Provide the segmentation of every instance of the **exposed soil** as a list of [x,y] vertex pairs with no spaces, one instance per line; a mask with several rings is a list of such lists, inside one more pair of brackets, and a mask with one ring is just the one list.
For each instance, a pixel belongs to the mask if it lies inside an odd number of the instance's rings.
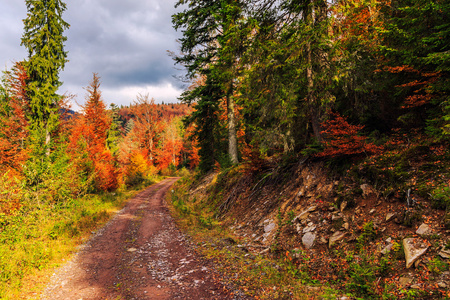
[[213,264],[197,255],[188,239],[179,231],[170,215],[164,200],[166,193],[177,178],[170,178],[150,187],[129,201],[125,208],[119,212],[113,220],[101,230],[86,244],[82,248],[72,261],[65,265],[55,273],[49,286],[42,295],[41,299],[85,300],[90,299],[242,299],[238,294],[229,292],[226,286],[221,282],[220,277],[213,269]]
[[[290,255],[293,263],[301,270],[307,270],[312,279],[346,291],[364,293],[354,287],[351,291],[346,285],[350,283],[363,288],[364,273],[357,268],[372,268],[375,280],[368,279],[366,285],[375,288],[365,293],[365,297],[377,297],[383,293],[384,289],[399,299],[405,298],[408,291],[420,295],[420,299],[446,299],[450,297],[450,274],[448,252],[443,252],[450,243],[450,231],[443,222],[446,211],[432,208],[431,201],[412,193],[413,204],[409,205],[406,196],[398,193],[389,197],[382,195],[374,186],[353,182],[343,177],[331,177],[322,162],[307,162],[275,174],[275,168],[264,172],[272,175],[238,173],[210,174],[191,187],[190,196],[200,202],[219,198],[218,205],[210,207],[221,212],[221,226],[230,228],[240,241],[242,247],[253,253],[264,253],[277,258]],[[407,269],[404,248],[405,238],[414,238],[426,251]],[[429,232],[419,233],[419,226],[429,226]],[[379,267],[382,262],[387,264],[384,268]],[[370,262],[363,262],[366,257]]]

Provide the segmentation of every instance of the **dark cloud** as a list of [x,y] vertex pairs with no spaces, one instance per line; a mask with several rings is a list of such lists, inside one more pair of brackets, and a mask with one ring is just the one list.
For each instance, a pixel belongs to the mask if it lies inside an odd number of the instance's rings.
[[[159,101],[175,101],[175,91],[181,92],[181,84],[174,79],[174,75],[180,75],[180,71],[175,68],[172,60],[167,54],[167,50],[177,51],[178,47],[176,40],[179,36],[172,27],[171,16],[175,11],[174,5],[176,1],[158,0],[95,0],[66,0],[67,10],[62,18],[70,24],[70,29],[65,32],[68,38],[66,45],[69,61],[61,75],[61,80],[65,82],[60,90],[78,94],[78,101],[82,103],[85,91],[81,88],[87,86],[92,77],[93,72],[97,72],[102,79],[102,89],[105,95],[116,95],[115,103],[126,104],[134,100],[120,97],[129,97],[133,90],[140,91],[158,91],[159,95],[149,95]],[[0,46],[0,59],[15,60],[21,60],[26,55],[24,49],[20,45],[20,37],[23,31],[22,19],[26,16],[26,6],[18,1],[6,1],[15,3],[0,4],[0,25],[4,28],[12,28],[0,34],[3,46]],[[12,56],[14,52],[20,53],[22,57]],[[167,88],[167,97],[163,92]],[[113,102],[106,98],[106,102]]]

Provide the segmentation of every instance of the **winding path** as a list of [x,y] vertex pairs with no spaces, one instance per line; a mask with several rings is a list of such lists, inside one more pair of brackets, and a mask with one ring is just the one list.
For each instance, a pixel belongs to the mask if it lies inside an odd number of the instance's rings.
[[129,201],[124,209],[89,241],[71,261],[59,269],[52,278],[52,282],[44,292],[40,299],[47,300],[128,299],[235,299],[220,282],[217,274],[211,269],[211,263],[202,259],[197,256],[183,234],[177,229],[166,205],[164,199],[166,193],[172,185],[179,178],[169,178],[143,191]]

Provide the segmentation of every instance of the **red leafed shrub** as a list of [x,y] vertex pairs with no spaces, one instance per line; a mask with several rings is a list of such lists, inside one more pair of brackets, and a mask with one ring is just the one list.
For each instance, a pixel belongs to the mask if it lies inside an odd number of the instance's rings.
[[324,140],[323,144],[325,148],[322,152],[317,154],[318,157],[337,157],[357,155],[363,153],[375,153],[382,150],[382,146],[377,146],[371,143],[367,143],[365,136],[358,135],[358,132],[365,127],[362,125],[352,125],[347,122],[345,118],[338,113],[329,112],[330,119],[321,124],[323,129],[322,133]]

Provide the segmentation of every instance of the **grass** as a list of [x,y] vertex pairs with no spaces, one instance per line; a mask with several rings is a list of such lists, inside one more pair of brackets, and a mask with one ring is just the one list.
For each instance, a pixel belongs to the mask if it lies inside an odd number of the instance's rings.
[[90,194],[78,199],[69,200],[62,203],[46,203],[42,201],[38,203],[30,199],[22,201],[20,210],[13,215],[0,215],[0,299],[4,300],[11,299],[29,299],[36,298],[49,279],[54,269],[69,258],[76,251],[76,247],[83,243],[91,234],[102,226],[119,210],[123,207],[127,200],[136,194],[144,186],[139,186],[129,190],[112,193]]

